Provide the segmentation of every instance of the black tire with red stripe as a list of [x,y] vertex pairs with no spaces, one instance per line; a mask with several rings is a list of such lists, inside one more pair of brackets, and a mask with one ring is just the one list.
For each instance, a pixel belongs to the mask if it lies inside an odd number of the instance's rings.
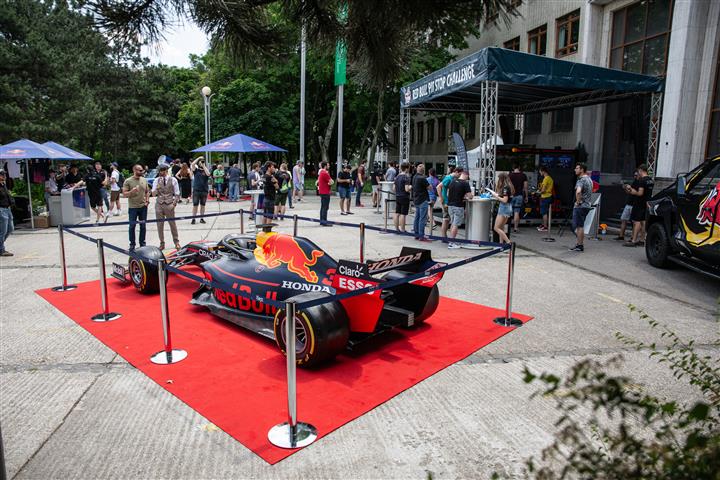
[[131,257],[129,261],[128,268],[130,278],[134,286],[140,293],[147,294],[157,293],[159,290],[159,279],[157,261],[165,258],[162,252],[159,248],[152,246],[146,246],[135,249],[135,256]]
[[[349,320],[343,306],[338,302],[334,301],[296,311],[296,364],[301,367],[313,367],[333,358],[339,353],[345,349],[350,335],[349,326]],[[284,309],[279,309],[276,314],[273,325],[276,342],[281,351],[285,354],[285,325],[286,313]],[[290,298],[297,302],[301,302],[329,296],[326,292],[308,292]]]

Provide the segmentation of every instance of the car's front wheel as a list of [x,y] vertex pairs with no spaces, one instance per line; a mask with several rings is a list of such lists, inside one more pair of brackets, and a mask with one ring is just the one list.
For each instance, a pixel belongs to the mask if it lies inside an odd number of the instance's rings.
[[670,240],[666,231],[661,222],[657,222],[652,224],[647,232],[645,249],[648,262],[653,266],[660,268],[667,268],[670,264],[668,257],[671,253]]
[[[295,318],[296,340],[295,344],[297,365],[301,367],[312,367],[333,358],[346,347],[349,337],[349,322],[346,312],[340,303],[334,301],[310,307],[302,310],[296,311]],[[286,309],[279,309],[276,314],[273,325],[276,342],[281,351],[286,355]],[[291,298],[299,303],[304,301],[318,299],[329,295],[319,292],[308,292]]]
[[135,249],[135,256],[131,257],[128,264],[129,276],[135,288],[140,292],[144,294],[150,294],[159,292],[159,278],[157,262],[165,257],[159,248],[151,246],[146,246]]

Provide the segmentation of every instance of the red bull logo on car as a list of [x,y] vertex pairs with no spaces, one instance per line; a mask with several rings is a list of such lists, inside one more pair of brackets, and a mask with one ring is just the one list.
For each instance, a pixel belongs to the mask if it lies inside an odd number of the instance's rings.
[[306,281],[312,283],[318,283],[318,276],[316,272],[312,271],[310,267],[315,266],[319,258],[323,256],[324,252],[317,250],[312,250],[308,256],[295,239],[291,236],[274,232],[262,232],[257,235],[256,240],[257,246],[254,251],[254,255],[257,261],[268,268],[273,269],[285,264],[290,272],[295,273]]
[[711,226],[713,223],[720,227],[720,218],[718,218],[718,205],[720,205],[720,181],[712,190],[711,190],[706,198],[701,202],[697,218],[699,224]]

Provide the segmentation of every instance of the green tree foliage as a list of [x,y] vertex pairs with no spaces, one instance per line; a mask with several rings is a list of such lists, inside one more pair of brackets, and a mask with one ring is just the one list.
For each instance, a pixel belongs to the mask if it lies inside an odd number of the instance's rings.
[[[670,329],[631,307],[668,345],[647,344],[617,333],[618,338],[628,345],[644,351],[669,367],[677,380],[684,379],[697,390],[694,399],[675,401],[656,397],[647,393],[630,378],[609,373],[621,362],[620,356],[605,362],[588,359],[576,363],[564,377],[548,373],[534,373],[525,368],[525,382],[540,382],[544,386],[537,394],[554,399],[561,414],[554,443],[544,450],[540,460],[532,458],[527,462],[527,475],[539,479],[570,478],[616,479],[720,479],[720,367],[715,356],[698,352],[692,341],[686,342]],[[578,413],[583,410],[593,412],[592,419],[587,422],[578,421]],[[712,343],[720,347],[719,339]]]
[[25,137],[40,142],[52,140],[105,161],[119,161],[125,164],[136,161],[153,162],[158,155],[175,149],[175,137],[172,126],[188,92],[189,85],[195,82],[196,73],[190,70],[148,65],[140,59],[138,45],[126,45],[123,50],[113,48],[105,37],[95,29],[93,19],[65,2],[41,2],[34,0],[20,0],[13,2],[0,2],[0,123],[0,144]]

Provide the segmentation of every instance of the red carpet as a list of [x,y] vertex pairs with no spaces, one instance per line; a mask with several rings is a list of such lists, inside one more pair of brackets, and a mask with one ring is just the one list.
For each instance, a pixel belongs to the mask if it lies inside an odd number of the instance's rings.
[[[271,464],[275,463],[295,452],[274,447],[267,441],[267,432],[274,425],[287,419],[285,360],[274,343],[215,317],[202,308],[190,305],[188,301],[197,284],[182,277],[171,276],[169,283],[170,316],[173,346],[188,351],[188,358],[175,365],[160,366],[150,363],[149,356],[163,348],[159,296],[144,296],[112,279],[108,279],[110,310],[124,314],[121,319],[107,323],[95,323],[88,319],[101,310],[99,281],[83,283],[74,291],[59,293],[47,289],[36,292],[167,390]],[[355,352],[342,355],[320,370],[298,370],[298,419],[316,426],[321,437],[365,413],[410,387],[511,331],[493,324],[491,319],[502,314],[499,310],[443,297],[437,311],[424,326],[412,331],[394,331],[367,343]],[[520,316],[525,322],[531,317]]]

